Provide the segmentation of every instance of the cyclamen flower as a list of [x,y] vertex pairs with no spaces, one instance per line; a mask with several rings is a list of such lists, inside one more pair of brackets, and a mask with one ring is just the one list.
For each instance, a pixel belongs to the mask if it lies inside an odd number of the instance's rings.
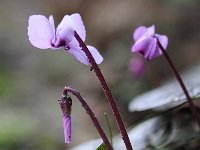
[[[74,36],[74,31],[76,31],[84,42],[86,38],[86,30],[80,15],[77,13],[70,15],[65,15],[61,22],[55,30],[54,20],[53,16],[50,16],[48,20],[45,16],[39,15],[33,15],[29,17],[28,33],[29,39],[32,45],[36,47],[41,49],[45,49],[52,48],[53,50],[57,50],[63,46],[65,50],[71,54],[82,63],[88,65],[90,64],[88,59],[84,52],[81,49],[78,42],[77,41]],[[93,56],[97,64],[99,64],[103,61],[103,57],[100,54],[96,48],[88,45],[87,47]]]
[[166,49],[168,44],[168,39],[166,35],[162,35],[158,34],[155,33],[155,27],[153,24],[152,26],[147,28],[148,27],[141,26],[137,28],[133,34],[133,38],[135,42],[135,43],[132,48],[132,52],[139,52],[143,55],[146,60],[152,60],[152,59],[157,57],[163,54],[162,53],[162,52],[160,48],[159,49],[158,40],[166,51]]

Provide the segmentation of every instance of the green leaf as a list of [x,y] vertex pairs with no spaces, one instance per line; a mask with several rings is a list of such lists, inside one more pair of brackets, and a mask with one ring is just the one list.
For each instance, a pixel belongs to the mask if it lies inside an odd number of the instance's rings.
[[[111,126],[109,121],[108,116],[106,112],[104,112],[104,115],[106,123],[108,129],[108,133],[107,133],[109,136],[109,140],[110,138],[111,145],[113,145],[113,139]],[[106,148],[103,142],[96,150],[106,150]]]
[[104,144],[103,143],[95,150],[107,150]]
[[109,121],[108,116],[106,112],[104,112],[104,115],[108,129],[108,133],[110,140],[112,147],[113,145],[113,139],[111,126]]

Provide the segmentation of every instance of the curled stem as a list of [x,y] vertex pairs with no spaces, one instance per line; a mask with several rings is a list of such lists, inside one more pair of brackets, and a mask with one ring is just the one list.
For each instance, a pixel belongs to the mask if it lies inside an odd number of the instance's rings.
[[107,84],[105,79],[98,66],[89,50],[85,44],[76,31],[75,30],[74,35],[76,39],[79,43],[80,46],[85,53],[90,63],[91,64],[94,71],[99,80],[105,95],[112,109],[112,111],[114,115],[120,131],[125,144],[127,150],[133,150],[131,143],[129,138],[123,121],[119,111],[116,103],[114,97],[113,97],[108,85]]
[[101,137],[105,145],[108,150],[113,150],[113,149],[106,135],[98,121],[93,112],[89,106],[86,102],[82,97],[78,91],[70,87],[65,87],[63,91],[63,95],[67,95],[68,93],[72,93],[73,95],[77,97],[78,101],[79,100],[83,107],[86,111],[87,113],[90,117],[93,122],[94,125],[99,133],[99,134]]
[[191,97],[190,96],[186,87],[181,77],[172,61],[167,53],[157,38],[158,45],[160,48],[170,67],[174,73],[183,91],[186,96],[188,103],[193,115],[197,122],[200,129],[200,120],[197,109],[196,108],[193,102]]

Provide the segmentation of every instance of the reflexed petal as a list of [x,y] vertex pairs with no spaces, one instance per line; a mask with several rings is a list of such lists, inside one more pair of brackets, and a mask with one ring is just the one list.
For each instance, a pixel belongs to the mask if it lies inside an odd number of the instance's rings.
[[57,32],[58,30],[62,30],[66,27],[64,26],[70,26],[68,25],[69,23],[69,15],[65,15],[62,20],[59,24],[57,28]]
[[154,36],[156,36],[163,47],[165,50],[167,48],[168,44],[168,37],[164,35],[155,34],[157,35]]
[[140,38],[146,34],[147,30],[147,28],[143,26],[139,26],[141,27],[138,27],[135,31],[133,35],[134,40],[136,41]]
[[85,27],[81,18],[80,14],[76,13],[71,15],[70,14],[70,19],[71,19],[70,23],[72,27],[79,35],[84,42],[86,38],[86,32]]
[[52,40],[55,38],[55,34],[54,30],[55,30],[51,23],[50,22],[45,16],[39,15],[32,15],[34,16],[30,16],[29,19],[28,33],[29,39],[32,45],[38,48],[43,49],[51,48],[52,47],[51,44]]
[[74,37],[74,31],[78,31],[77,32],[83,41],[85,41],[86,36],[86,32],[85,27],[82,20],[80,15],[77,13],[75,14],[73,14],[69,16],[70,15],[65,15],[61,22],[58,26],[57,31],[57,37],[61,39],[62,40],[63,38],[66,43],[72,42],[74,42],[77,40]]
[[86,65],[89,65],[90,64],[88,59],[87,58],[87,57],[83,51],[82,51],[80,47],[72,47],[74,48],[70,48],[70,49],[66,51],[68,52],[74,56],[78,61]]
[[63,121],[64,133],[65,143],[69,143],[67,144],[71,143],[71,116],[69,115],[67,115],[63,117]]
[[71,20],[69,15],[65,15],[61,22],[58,26],[56,31],[56,35],[57,39],[61,40],[59,41],[65,41],[63,42],[67,43],[71,42],[74,36],[74,30],[71,25],[70,23],[70,19]]
[[[83,41],[85,41],[86,37],[86,32],[85,27],[82,20],[80,15],[76,13],[77,14],[74,14],[70,15],[69,19],[70,18],[68,22],[70,22],[71,27],[76,31]],[[75,38],[74,37],[70,43],[70,45],[75,45],[76,48],[79,44]]]
[[103,61],[103,58],[96,48],[88,45],[87,46],[90,52],[94,58],[96,63],[99,64]]
[[[82,50],[81,49],[78,45],[77,47],[72,47],[71,49],[67,50],[70,54],[74,55],[74,58],[75,56],[77,60],[86,65],[89,65],[90,63],[86,55],[85,56],[85,52]],[[91,46],[87,46],[90,52],[94,58],[96,63],[99,64],[103,61],[103,58],[100,54],[97,49]]]
[[160,55],[161,54],[158,46],[157,41],[154,37],[153,39],[146,48],[144,55],[145,59],[150,60],[151,60],[156,57]]
[[148,35],[154,35],[155,33],[155,26],[153,24],[152,26],[147,28],[148,32]]
[[54,34],[55,34],[55,26],[54,19],[52,15],[49,16],[49,21],[51,24],[52,25]]
[[148,38],[144,38],[141,40],[135,41],[137,42],[133,45],[132,50],[132,52],[139,52],[145,54],[143,53],[147,53],[145,51],[147,50],[153,39],[152,37],[146,37]]
[[162,53],[158,46],[157,41],[155,38],[151,37],[148,37],[143,39],[139,41],[138,41],[134,44],[132,48],[132,52],[139,52],[143,55],[146,60],[151,60],[156,57],[160,56]]

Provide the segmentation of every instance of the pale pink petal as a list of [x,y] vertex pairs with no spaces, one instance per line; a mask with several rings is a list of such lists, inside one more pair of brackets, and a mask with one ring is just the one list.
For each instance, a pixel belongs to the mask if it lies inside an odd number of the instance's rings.
[[64,133],[65,143],[69,143],[67,144],[71,143],[71,116],[69,115],[67,115],[63,117],[63,121]]
[[[77,45],[77,47],[72,47],[68,50],[67,51],[71,54],[80,62],[86,65],[89,65],[90,63],[84,51]],[[87,46],[90,52],[94,58],[96,63],[99,64],[103,61],[103,58],[100,54],[97,49],[91,46]]]
[[70,48],[70,49],[66,51],[68,52],[74,56],[78,61],[86,65],[89,65],[90,64],[88,59],[87,58],[87,57],[83,51],[82,51],[80,47],[72,47],[74,48]]
[[153,24],[152,26],[147,28],[148,33],[149,37],[150,35],[154,35],[155,33],[155,26]]
[[155,38],[152,38],[152,41],[148,44],[150,45],[146,46],[146,49],[144,54],[144,58],[148,60],[151,60],[156,57],[160,56],[161,52],[160,54],[160,50],[158,46],[157,41]]
[[53,28],[54,33],[55,35],[55,26],[54,19],[52,15],[49,16],[49,21],[51,24]]
[[70,26],[68,25],[69,23],[69,15],[65,15],[62,20],[59,24],[57,28],[57,30],[64,30],[62,29],[66,27],[64,26]]
[[[71,27],[72,28],[76,31],[83,41],[85,41],[86,37],[86,32],[85,27],[81,18],[80,14],[76,13],[71,15],[67,18],[69,19],[65,19],[65,22],[69,22],[68,23]],[[71,42],[70,41],[70,45],[79,45],[79,44],[76,39],[77,38],[73,38]]]
[[51,48],[52,47],[51,44],[52,40],[55,38],[55,34],[54,30],[55,30],[51,23],[50,22],[45,16],[39,15],[34,15],[29,17],[28,33],[29,39],[32,45],[38,48],[43,49]]
[[96,48],[88,45],[87,46],[90,52],[94,58],[96,63],[99,64],[103,61],[103,58]]
[[134,44],[132,48],[132,52],[138,52],[142,54],[146,60],[151,60],[156,57],[160,56],[162,53],[158,46],[156,38],[150,37],[146,37],[148,38],[144,38],[144,39],[139,41]]
[[136,41],[132,48],[132,52],[139,52],[143,54],[144,54],[146,50],[147,50],[153,39],[152,37],[148,37],[146,38],[145,38],[141,40]]
[[81,49],[77,40],[75,39],[76,40],[72,40],[69,44],[70,49],[68,50],[67,51],[71,54],[80,62],[86,65],[89,65],[90,64],[88,59],[87,56],[86,56],[84,51],[82,50]]
[[82,20],[80,15],[76,13],[77,14],[73,14],[69,16],[70,15],[65,15],[60,24],[58,25],[56,35],[57,33],[57,39],[58,37],[61,41],[64,40],[67,45],[70,42],[76,42],[76,39],[74,37],[74,31],[76,31],[84,42],[86,37],[86,32],[85,27]]
[[70,19],[71,19],[70,23],[72,27],[79,35],[84,42],[86,38],[86,32],[84,24],[81,18],[80,14],[76,13],[71,15],[70,14]]
[[147,30],[147,28],[143,26],[139,26],[141,27],[136,28],[135,32],[133,33],[133,37],[135,41],[136,41],[146,34]]
[[69,15],[65,15],[61,22],[58,26],[56,32],[56,37],[58,41],[61,41],[65,43],[66,44],[72,41],[72,40],[74,36],[74,30],[71,25],[70,23],[70,19],[71,20]]
[[165,35],[161,35],[157,34],[154,36],[156,36],[163,47],[165,50],[167,48],[168,44],[168,37]]

